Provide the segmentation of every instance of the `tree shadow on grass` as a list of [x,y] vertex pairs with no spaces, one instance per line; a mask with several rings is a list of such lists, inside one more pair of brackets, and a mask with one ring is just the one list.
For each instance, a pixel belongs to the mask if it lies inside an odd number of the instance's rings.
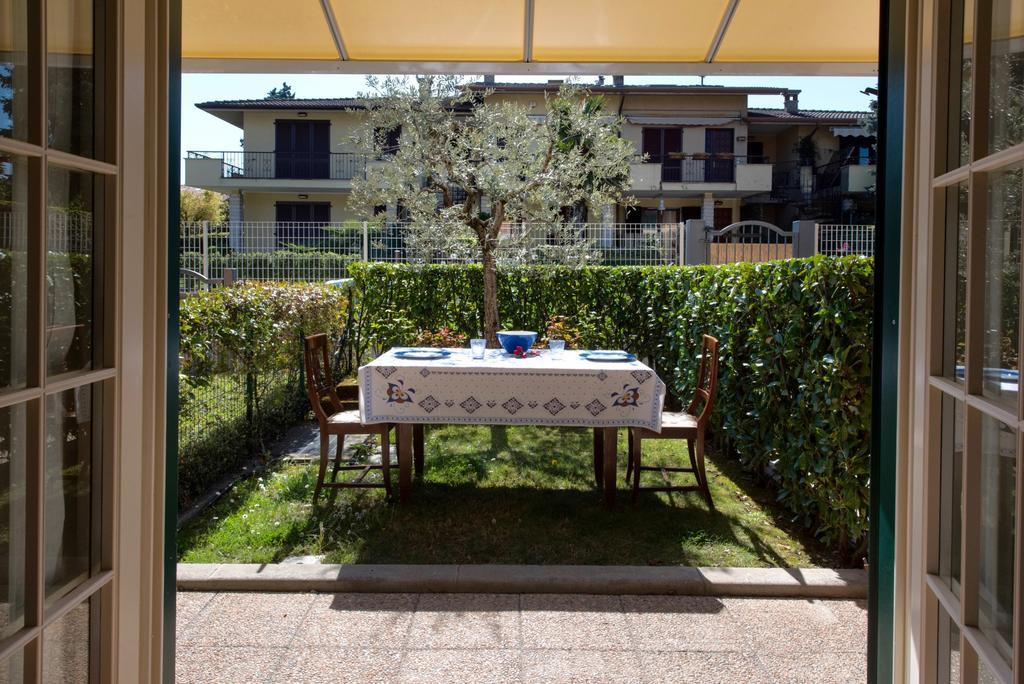
[[[244,543],[232,552],[236,562],[277,562],[290,555],[325,554],[325,562],[438,564],[455,563],[781,566],[831,563],[829,554],[775,506],[771,492],[759,488],[736,462],[712,457],[708,472],[718,512],[711,512],[697,493],[643,494],[634,506],[624,480],[625,430],[620,434],[618,507],[610,512],[603,505],[603,494],[593,485],[592,430],[572,429],[446,426],[427,429],[426,475],[414,485],[412,500],[405,506],[386,501],[381,491],[342,491],[313,507],[311,501],[316,467],[279,466],[280,480],[274,483],[272,503],[286,524],[262,543],[259,559],[245,557]],[[247,481],[182,532],[180,554],[218,532],[226,519],[237,520],[256,491],[255,478]],[[649,452],[645,443],[645,462],[677,462],[685,458],[685,444],[658,440]]]

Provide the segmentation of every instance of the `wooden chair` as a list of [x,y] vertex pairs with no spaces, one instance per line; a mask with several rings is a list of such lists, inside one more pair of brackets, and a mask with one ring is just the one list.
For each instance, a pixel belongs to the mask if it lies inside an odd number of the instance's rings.
[[[320,428],[320,466],[313,500],[315,505],[323,488],[370,488],[383,487],[391,496],[390,468],[392,464],[390,457],[390,431],[393,426],[387,423],[365,425],[361,423],[358,410],[343,410],[332,377],[329,355],[329,346],[326,334],[321,333],[307,336],[304,343],[307,394]],[[368,435],[372,434],[381,435],[381,464],[341,465],[344,436],[354,434]],[[338,439],[331,481],[324,481],[329,457],[329,438],[333,434]],[[357,470],[361,471],[353,480],[345,482],[336,481],[339,470]],[[382,472],[382,483],[365,482],[366,476],[374,469]]]
[[[715,510],[705,470],[704,452],[705,434],[716,396],[718,380],[718,340],[710,335],[703,335],[703,346],[696,387],[693,398],[685,412],[664,412],[662,418],[662,429],[660,433],[641,428],[631,428],[629,432],[629,455],[626,478],[628,483],[632,478],[634,502],[640,491],[698,491],[703,494],[710,509]],[[642,462],[642,441],[648,439],[686,439],[691,467],[644,466]],[[640,487],[641,474],[645,471],[659,471],[665,485],[647,487]],[[683,486],[673,485],[668,475],[674,472],[693,473],[698,484]]]

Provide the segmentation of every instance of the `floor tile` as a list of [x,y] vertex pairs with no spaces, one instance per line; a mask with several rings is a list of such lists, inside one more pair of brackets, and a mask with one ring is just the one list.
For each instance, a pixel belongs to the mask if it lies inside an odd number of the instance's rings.
[[616,596],[570,595],[523,595],[522,600],[522,636],[524,648],[545,649],[630,650],[635,649],[635,642],[623,611],[621,598]]
[[738,630],[747,637],[750,651],[759,654],[783,654],[839,652],[862,652],[866,650],[864,618],[849,614],[842,608],[834,610],[831,602],[801,599],[745,599],[723,598],[722,602],[737,625]]
[[175,680],[177,684],[207,684],[213,682],[220,684],[256,684],[264,682],[278,681],[275,674],[278,667],[287,654],[287,650],[282,648],[254,647],[211,647],[179,645],[176,656],[176,675]]
[[626,617],[636,638],[637,648],[647,651],[743,651],[747,646],[747,641],[720,600],[712,597],[672,596],[624,596],[622,599]]
[[862,684],[867,681],[867,670],[866,655],[862,653],[825,653],[817,654],[758,655],[771,680],[780,684]]
[[311,607],[299,626],[293,646],[324,646],[401,651],[404,646],[416,603],[416,594],[358,594],[346,593],[317,595],[313,598]]
[[212,601],[217,594],[213,592],[179,592],[176,597],[176,625],[177,633],[180,639],[186,630],[191,627],[193,622]]
[[406,684],[503,684],[520,681],[520,671],[519,654],[515,651],[487,650],[420,650],[406,652],[397,681]]
[[185,642],[208,646],[289,646],[300,624],[314,599],[314,594],[246,593],[220,593],[205,609],[186,633]]
[[475,649],[479,648],[500,649],[518,648],[520,644],[519,621],[519,595],[455,594],[422,595],[415,613],[407,644],[408,649]]
[[718,652],[645,652],[640,654],[642,681],[646,684],[733,684],[746,683],[751,684],[772,681],[758,659],[750,654]]
[[523,652],[523,681],[532,684],[554,683],[563,684],[599,684],[626,683],[633,684],[639,681],[641,676],[639,655],[631,651],[557,650],[528,650]]
[[401,659],[400,651],[390,651],[328,648],[329,647],[310,647],[312,648],[289,649],[289,653],[275,677],[275,682],[287,683],[298,682],[305,684],[371,684],[393,682],[398,676]]

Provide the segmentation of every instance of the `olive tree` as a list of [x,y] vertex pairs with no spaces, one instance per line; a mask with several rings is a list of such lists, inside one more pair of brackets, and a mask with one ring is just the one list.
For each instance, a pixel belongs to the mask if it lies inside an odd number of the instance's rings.
[[530,109],[522,104],[488,98],[490,92],[470,89],[456,76],[423,76],[415,78],[368,78],[370,93],[364,98],[367,119],[356,140],[371,160],[364,178],[355,179],[350,202],[364,218],[374,219],[375,209],[385,205],[400,206],[409,222],[407,234],[411,243],[424,242],[447,255],[481,262],[483,271],[483,333],[493,346],[499,326],[496,270],[501,229],[520,223],[549,225],[562,223],[563,209],[583,206],[600,207],[621,201],[630,188],[629,163],[634,153],[633,144],[619,137],[620,120],[604,111],[602,99],[572,85],[545,97],[544,108]]

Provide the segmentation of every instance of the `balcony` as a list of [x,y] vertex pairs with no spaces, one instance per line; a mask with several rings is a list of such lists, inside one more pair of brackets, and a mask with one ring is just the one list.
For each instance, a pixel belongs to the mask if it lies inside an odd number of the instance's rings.
[[[301,188],[339,188],[337,181],[347,182],[365,174],[366,160],[364,155],[351,153],[265,152],[243,151],[190,151],[187,156],[185,170],[185,183],[190,186],[222,190],[237,188],[290,189]],[[345,183],[339,187],[348,187]]]
[[814,191],[816,198],[830,198],[851,195],[860,195],[874,193],[876,184],[876,165],[855,162],[835,162],[816,168]]
[[749,193],[770,191],[772,186],[772,165],[763,157],[722,156],[695,154],[674,156],[660,160],[642,160],[638,158],[630,165],[634,192],[690,191],[703,192],[707,191]]

